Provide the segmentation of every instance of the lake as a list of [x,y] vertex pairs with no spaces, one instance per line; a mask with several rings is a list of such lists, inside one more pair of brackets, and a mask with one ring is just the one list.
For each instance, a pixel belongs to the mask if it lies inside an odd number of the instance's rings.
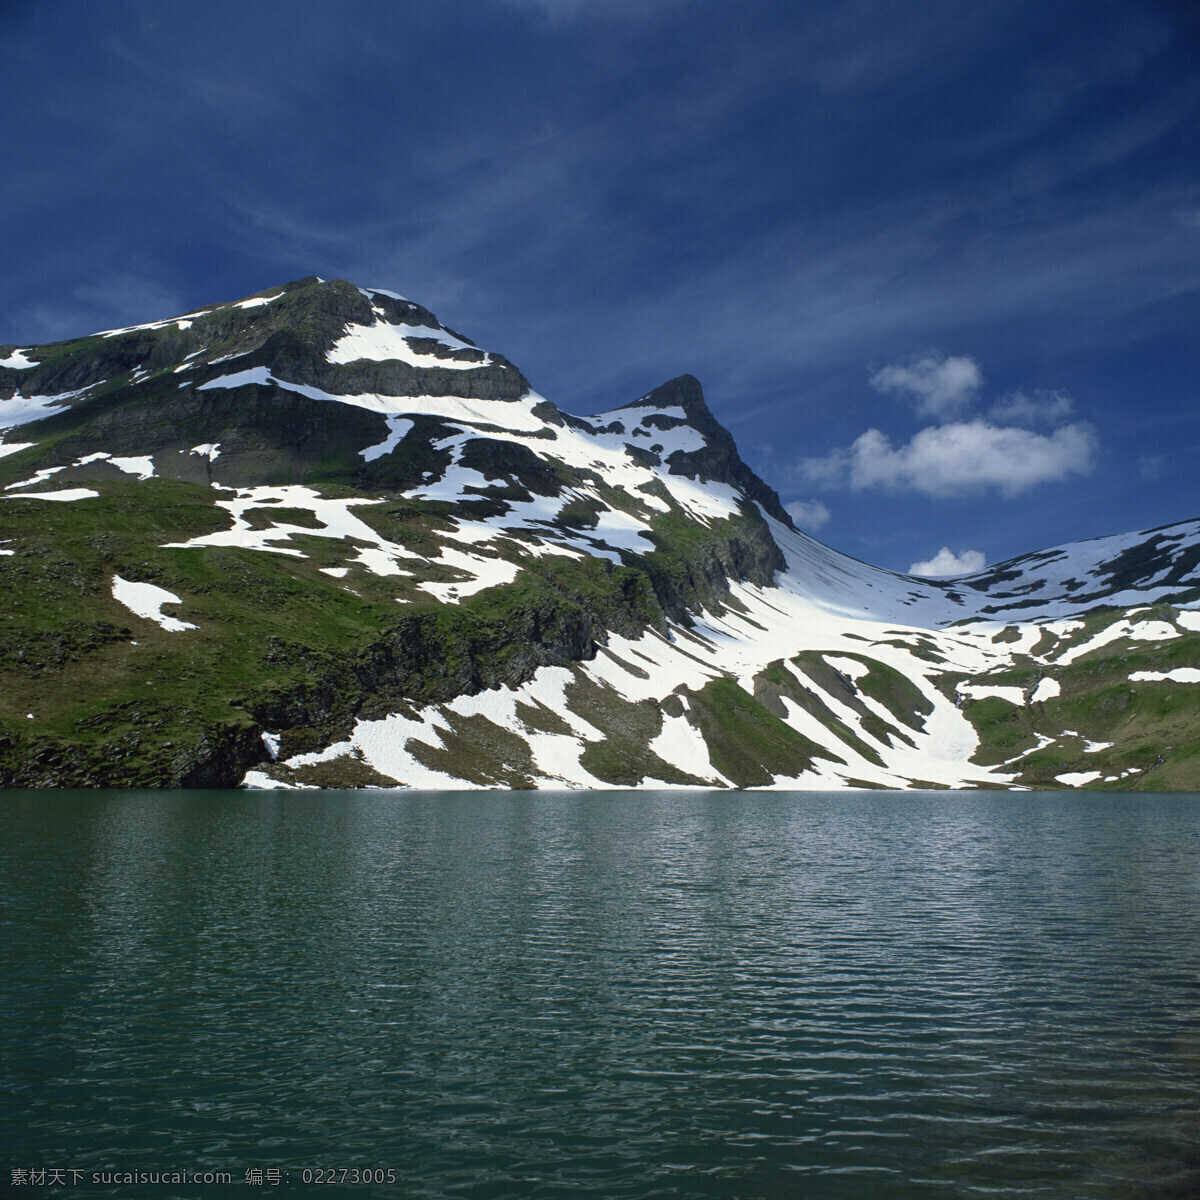
[[[360,1197],[542,1197],[1063,1198],[1196,1197],[1200,1180],[1200,796],[1075,793],[633,793],[197,792],[3,792],[0,885],[4,913],[0,1195],[202,1197],[264,1193]],[[137,1173],[186,1172],[186,1182],[137,1182]]]

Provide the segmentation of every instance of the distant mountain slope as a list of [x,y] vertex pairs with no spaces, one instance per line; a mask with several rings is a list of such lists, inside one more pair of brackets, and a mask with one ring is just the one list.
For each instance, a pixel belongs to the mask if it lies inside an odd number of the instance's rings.
[[10,785],[554,787],[1067,786],[1185,788],[1200,787],[1200,521],[1054,548],[946,582],[898,575],[849,558],[794,530],[775,493],[747,467],[690,376],[675,379],[621,408],[584,419],[535,394],[517,368],[393,293],[310,278],[180,317],[45,346],[0,346],[0,574],[9,601],[0,626],[0,781]]

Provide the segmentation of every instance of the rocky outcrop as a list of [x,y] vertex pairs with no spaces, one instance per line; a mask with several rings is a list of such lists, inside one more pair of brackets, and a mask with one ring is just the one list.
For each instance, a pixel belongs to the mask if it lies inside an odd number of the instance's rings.
[[706,446],[696,451],[675,451],[667,460],[671,472],[703,481],[714,481],[730,484],[761,505],[765,511],[789,528],[793,527],[791,518],[781,504],[777,492],[764,483],[741,459],[732,436],[714,417],[706,404],[700,382],[692,375],[684,375],[669,381],[626,408],[677,407],[684,411],[687,425],[704,435]]
[[716,523],[702,533],[678,530],[675,539],[667,535],[658,537],[658,551],[645,557],[642,566],[651,581],[659,604],[668,618],[686,626],[691,624],[691,612],[701,608],[720,611],[732,579],[771,587],[776,572],[786,569],[786,561],[758,513],[747,509],[740,517]]
[[[138,729],[119,733],[88,740],[70,740],[50,736],[0,736],[0,785],[18,788],[229,788],[238,786],[246,771],[266,758],[260,728],[244,718],[218,723],[198,721],[190,724],[191,734],[186,743],[175,744],[155,736],[153,712],[146,714]],[[187,719],[188,714],[172,713],[172,720]]]

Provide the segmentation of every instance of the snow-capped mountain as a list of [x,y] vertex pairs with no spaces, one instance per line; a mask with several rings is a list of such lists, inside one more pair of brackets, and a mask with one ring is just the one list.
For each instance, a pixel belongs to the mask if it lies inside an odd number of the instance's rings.
[[312,278],[166,320],[45,346],[0,346],[0,573],[9,601],[0,629],[0,780],[11,785],[549,787],[1196,787],[1200,781],[1200,521],[1058,547],[945,582],[902,576],[847,558],[793,528],[775,493],[748,468],[688,375],[608,413],[577,417],[536,393],[518,369],[394,293]]

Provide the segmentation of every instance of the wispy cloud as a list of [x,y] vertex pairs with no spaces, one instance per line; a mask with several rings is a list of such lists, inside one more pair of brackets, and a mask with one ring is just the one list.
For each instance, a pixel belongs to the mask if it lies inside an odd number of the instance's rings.
[[1066,420],[1074,410],[1074,404],[1071,398],[1062,391],[1035,389],[1030,391],[1018,390],[1005,395],[989,409],[989,418],[996,422],[1021,425],[1057,425]]
[[686,4],[689,0],[495,0],[504,6],[542,19],[552,26],[563,25],[584,19],[596,20],[613,19],[642,21],[653,18],[666,11]]
[[1159,454],[1142,454],[1138,460],[1138,469],[1140,478],[1145,481],[1152,482],[1162,477],[1166,456]]
[[986,565],[986,557],[982,552],[975,550],[964,550],[956,554],[944,545],[931,559],[912,563],[908,573],[912,575],[931,577],[946,577],[974,573],[983,569]]
[[1000,427],[978,419],[923,428],[907,443],[895,447],[887,435],[874,427],[866,431],[847,449],[837,449],[825,456],[801,460],[801,474],[814,485],[835,486],[847,484],[855,490],[874,488],[917,492],[942,499],[996,490],[1009,497],[1041,484],[1088,474],[1094,469],[1098,440],[1090,425],[1083,422],[1062,426],[1049,436],[1014,427]]
[[[1067,211],[1055,192],[1106,162],[1099,154],[1135,153],[1168,128],[1170,106],[1106,139],[1047,138],[1089,91],[1086,71],[1055,107],[1005,116],[1003,145],[985,155],[979,130],[955,149],[955,161],[969,166],[951,186],[937,181],[889,192],[840,175],[837,158],[787,178],[788,202],[782,205],[750,151],[763,110],[780,114],[779,146],[856,144],[881,121],[877,90],[945,84],[973,55],[1012,35],[997,14],[939,2],[902,18],[878,0],[845,0],[794,24],[733,22],[737,53],[716,54],[689,29],[679,29],[648,71],[633,0],[492,0],[491,19],[517,10],[560,27],[564,54],[588,47],[577,87],[546,93],[544,75],[483,105],[470,88],[455,102],[413,65],[410,88],[420,86],[418,131],[402,120],[380,141],[366,192],[346,186],[341,126],[329,129],[309,96],[288,82],[283,96],[307,129],[305,153],[335,185],[309,188],[299,176],[223,171],[210,194],[229,197],[227,243],[262,263],[264,285],[281,273],[343,274],[410,293],[513,357],[548,391],[601,393],[688,369],[727,392],[762,391],[763,373],[814,372],[849,359],[879,359],[963,325],[1051,319],[1094,339],[1097,311],[1114,317],[1160,295],[1164,276],[1180,270],[1176,239],[1190,234],[1177,220],[1156,221],[1155,212],[1189,211],[1196,197],[1184,188],[1091,194],[1086,210]],[[288,35],[287,48],[311,68],[287,72],[328,81],[342,114],[352,91],[364,129],[386,112],[392,89],[360,85],[391,68],[397,39],[378,38],[378,69],[346,82],[336,50],[315,52],[312,38]],[[906,151],[905,176],[944,158],[944,141],[931,132]],[[208,106],[244,77],[216,71],[198,92]],[[926,415],[957,416],[951,392],[922,401]],[[808,96],[836,92],[838,107],[809,109]],[[659,16],[678,9],[682,0],[639,6]],[[629,21],[605,21],[601,37],[585,20],[628,15]],[[1154,45],[1124,51],[1136,64],[1155,51]],[[270,144],[302,151],[271,128]],[[323,26],[321,44],[339,45],[339,35]],[[600,61],[608,68],[602,89],[591,71]],[[699,17],[717,17],[716,7],[695,4]]]
[[158,319],[183,312],[189,307],[171,287],[154,277],[120,272],[108,277],[95,278],[72,288],[65,296],[52,301],[42,301],[31,305],[24,315],[24,323],[30,331],[29,341],[47,342]]

